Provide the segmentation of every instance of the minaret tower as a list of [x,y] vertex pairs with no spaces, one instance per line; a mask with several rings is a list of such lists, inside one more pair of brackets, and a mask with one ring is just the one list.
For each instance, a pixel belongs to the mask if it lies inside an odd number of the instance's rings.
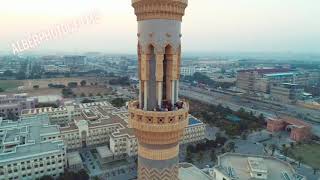
[[181,101],[178,97],[181,57],[181,23],[188,0],[132,0],[132,5],[134,8],[138,23],[138,62],[139,66],[138,70],[139,84],[139,101],[134,101],[129,103],[129,125],[133,128],[138,141],[138,180],[177,180],[179,168],[178,166],[179,158],[179,142],[183,136],[184,130],[188,123],[188,103]]

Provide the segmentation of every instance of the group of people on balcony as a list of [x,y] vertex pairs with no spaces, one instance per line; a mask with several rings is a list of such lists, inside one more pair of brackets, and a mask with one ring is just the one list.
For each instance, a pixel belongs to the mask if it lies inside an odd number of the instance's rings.
[[[163,102],[162,100],[162,104],[160,108],[157,104],[157,107],[153,109],[155,110],[153,111],[173,111],[181,109],[184,107],[184,102],[182,101],[178,101],[174,104],[173,104],[169,101],[168,100],[164,100]],[[134,105],[137,107],[135,108],[139,108],[139,103],[138,103]]]
[[181,101],[179,101],[174,104],[173,105],[170,101],[166,100],[164,101],[162,101],[162,103],[161,107],[157,106],[158,107],[154,108],[154,111],[171,111],[178,110],[182,108],[183,108],[183,102]]

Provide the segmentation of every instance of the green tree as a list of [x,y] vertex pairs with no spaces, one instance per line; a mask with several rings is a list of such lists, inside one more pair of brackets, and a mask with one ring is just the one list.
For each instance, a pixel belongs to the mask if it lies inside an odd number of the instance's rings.
[[247,133],[245,132],[244,131],[241,135],[241,139],[243,140],[247,140]]
[[198,154],[197,159],[197,161],[201,163],[204,155],[202,151],[201,150]]
[[277,147],[275,144],[271,144],[269,147],[272,153],[271,156],[273,156],[275,151]]
[[64,88],[63,87],[62,92],[63,97],[68,97],[72,95],[73,93],[72,89],[68,88]]
[[236,149],[235,143],[231,141],[231,142],[228,143],[227,146],[228,151],[235,152],[235,147]]
[[126,101],[122,98],[116,98],[112,100],[111,103],[113,106],[118,107],[123,107],[125,105]]
[[39,89],[39,85],[34,85],[33,88],[35,89]]
[[71,171],[65,170],[65,171],[62,175],[57,178],[59,180],[89,180],[90,177],[89,176],[85,170],[83,169],[80,170],[80,171],[76,173]]
[[314,167],[312,167],[313,171],[314,176],[315,175],[319,169],[320,168]]
[[86,86],[87,82],[84,80],[83,79],[80,83],[81,86]]
[[300,167],[302,160],[303,162],[303,157],[301,156],[298,156],[297,158],[299,168]]
[[4,92],[4,89],[0,88],[0,92]]
[[4,71],[3,75],[6,76],[13,76],[14,74],[11,70],[7,70],[5,71]]
[[265,119],[264,115],[261,113],[258,118],[260,118],[258,119],[264,121]]
[[95,101],[87,98],[84,99],[80,102],[83,103],[91,103]]
[[290,146],[293,150],[294,146],[294,142],[291,142],[290,145]]
[[188,151],[186,153],[186,162],[191,163],[193,163],[192,157],[193,157],[192,153]]
[[101,179],[97,176],[95,176],[91,178],[93,179],[91,180],[99,180]]
[[78,83],[76,82],[69,82],[68,85],[69,88],[74,88],[78,86]]
[[217,157],[214,149],[212,149],[210,153],[211,162],[212,161],[216,161]]
[[288,155],[289,149],[289,148],[284,145],[282,149],[282,152],[285,157],[285,161]]
[[7,119],[12,120],[16,120],[17,118],[17,116],[13,113],[15,112],[9,111],[7,115]]
[[54,180],[54,178],[48,175],[47,175],[40,177],[40,179],[38,180]]

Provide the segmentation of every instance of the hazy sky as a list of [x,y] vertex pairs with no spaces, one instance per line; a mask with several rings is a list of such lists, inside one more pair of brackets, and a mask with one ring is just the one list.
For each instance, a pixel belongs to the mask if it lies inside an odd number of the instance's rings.
[[[189,52],[209,51],[218,52],[224,51],[241,52],[311,52],[320,53],[320,0],[189,0],[189,5],[183,20],[182,32],[183,50]],[[67,35],[62,38],[45,42],[32,51],[41,51],[45,50],[56,51],[100,51],[112,53],[136,53],[136,20],[130,0],[0,0],[0,51],[11,51],[11,44],[32,34],[47,29],[56,24],[60,24],[87,14],[96,8],[101,14],[100,24],[82,26],[78,32]]]

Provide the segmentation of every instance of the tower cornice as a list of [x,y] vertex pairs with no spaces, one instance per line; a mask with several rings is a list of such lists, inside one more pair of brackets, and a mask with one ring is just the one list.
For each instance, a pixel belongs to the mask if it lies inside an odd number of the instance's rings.
[[132,6],[134,7],[136,16],[138,21],[153,19],[162,19],[175,20],[182,21],[182,18],[184,14],[185,10],[188,4],[188,0],[132,0]]

